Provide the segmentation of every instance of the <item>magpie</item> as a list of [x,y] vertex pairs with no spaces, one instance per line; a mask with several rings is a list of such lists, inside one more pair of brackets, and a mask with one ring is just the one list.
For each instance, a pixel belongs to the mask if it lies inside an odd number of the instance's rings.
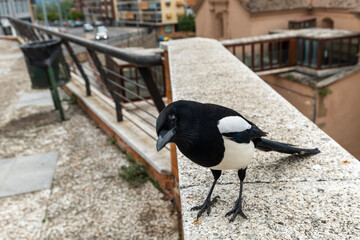
[[159,151],[169,142],[175,143],[180,151],[188,158],[195,163],[199,165],[210,169],[214,178],[211,188],[203,204],[199,206],[195,206],[190,210],[199,210],[197,217],[199,219],[205,210],[209,216],[212,205],[218,200],[219,196],[210,199],[215,186],[223,170],[234,169],[238,170],[238,177],[240,181],[239,197],[236,201],[233,209],[228,212],[225,216],[231,216],[230,222],[234,221],[237,215],[247,218],[242,209],[242,198],[243,182],[245,178],[248,165],[251,163],[255,148],[264,151],[276,151],[282,153],[304,155],[314,155],[321,152],[317,149],[308,149],[298,148],[293,145],[269,140],[264,138],[268,134],[261,130],[253,123],[234,110],[219,105],[211,104],[205,104],[192,101],[180,100],[170,104],[160,112],[156,122],[156,130],[158,137],[156,149]]

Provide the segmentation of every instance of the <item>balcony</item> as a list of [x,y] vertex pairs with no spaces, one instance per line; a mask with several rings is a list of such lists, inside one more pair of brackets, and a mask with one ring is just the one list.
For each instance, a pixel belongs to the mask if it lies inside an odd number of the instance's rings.
[[353,32],[342,30],[318,29],[305,30],[287,31],[280,30],[278,31],[273,31],[274,34],[238,39],[228,40],[222,41],[224,46],[255,72],[264,71],[275,69],[299,66],[305,67],[317,71],[354,65],[357,63],[357,54],[359,50],[359,42],[360,34]]

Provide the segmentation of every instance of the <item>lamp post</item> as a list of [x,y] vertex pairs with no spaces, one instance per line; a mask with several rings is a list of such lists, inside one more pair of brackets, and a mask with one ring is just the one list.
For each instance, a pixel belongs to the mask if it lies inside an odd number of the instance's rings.
[[44,17],[45,22],[45,26],[48,26],[48,23],[47,14],[45,2],[47,0],[42,0],[43,15]]

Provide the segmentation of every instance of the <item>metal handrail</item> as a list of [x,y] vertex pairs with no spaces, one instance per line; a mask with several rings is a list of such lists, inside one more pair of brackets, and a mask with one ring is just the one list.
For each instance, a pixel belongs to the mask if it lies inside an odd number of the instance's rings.
[[83,46],[90,49],[121,59],[137,66],[149,67],[151,66],[162,65],[162,58],[160,54],[149,55],[145,55],[131,52],[123,49],[100,43],[92,41],[73,35],[54,31],[45,27],[33,24],[10,17],[6,16],[0,18],[6,18],[13,22],[33,28],[60,38]]
[[[114,101],[117,121],[123,121],[122,107],[124,107],[122,103],[128,103],[141,112],[143,112],[147,115],[139,114],[135,111],[128,111],[132,114],[154,129],[156,127],[152,121],[156,119],[156,114],[137,104],[136,101],[140,101],[160,112],[166,106],[152,75],[152,68],[163,65],[161,54],[141,54],[132,52],[119,48],[99,43],[76,36],[55,31],[42,26],[36,25],[10,17],[6,17],[14,27],[21,38],[26,41],[34,41],[58,38],[66,48],[76,67],[85,82],[87,96],[91,96],[91,86],[96,87],[99,85],[101,89],[104,89],[103,93]],[[111,64],[112,57],[129,63],[129,65],[136,69],[136,80],[139,72],[142,80],[142,84],[121,75],[122,70],[118,73],[103,65]],[[70,43],[84,47],[88,53],[88,63],[95,69],[91,69],[80,62]],[[120,83],[124,81],[129,82],[136,86],[137,92],[132,91]],[[143,97],[138,89],[142,88],[148,91],[149,97]],[[105,54],[105,63],[99,59],[98,53]],[[96,84],[91,84],[90,79],[95,81]],[[127,94],[130,94],[136,97],[128,97]],[[138,127],[147,134],[141,126]],[[117,79],[112,79],[113,74]],[[116,82],[118,77],[121,82]],[[152,98],[152,102],[147,99]],[[92,72],[89,75],[88,71]]]

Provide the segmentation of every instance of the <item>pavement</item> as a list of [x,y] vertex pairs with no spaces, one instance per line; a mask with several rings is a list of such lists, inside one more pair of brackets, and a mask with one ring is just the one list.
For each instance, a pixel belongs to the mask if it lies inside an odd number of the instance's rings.
[[[41,190],[27,192],[0,198],[0,239],[178,239],[178,217],[173,205],[167,197],[159,191],[149,182],[136,188],[130,187],[128,183],[119,177],[119,171],[122,166],[128,166],[129,162],[119,148],[110,143],[109,139],[85,113],[79,106],[73,105],[66,101],[62,102],[68,120],[61,123],[59,114],[53,107],[49,94],[42,90],[32,90],[25,63],[20,51],[16,42],[0,40],[0,161],[10,162],[16,159],[26,161],[27,157],[42,154],[50,153],[56,161],[55,170],[51,172],[52,178],[48,186],[41,186]],[[22,176],[14,174],[12,181],[16,182],[17,176]],[[27,179],[22,181],[27,184]],[[62,93],[64,98],[68,97]]]

